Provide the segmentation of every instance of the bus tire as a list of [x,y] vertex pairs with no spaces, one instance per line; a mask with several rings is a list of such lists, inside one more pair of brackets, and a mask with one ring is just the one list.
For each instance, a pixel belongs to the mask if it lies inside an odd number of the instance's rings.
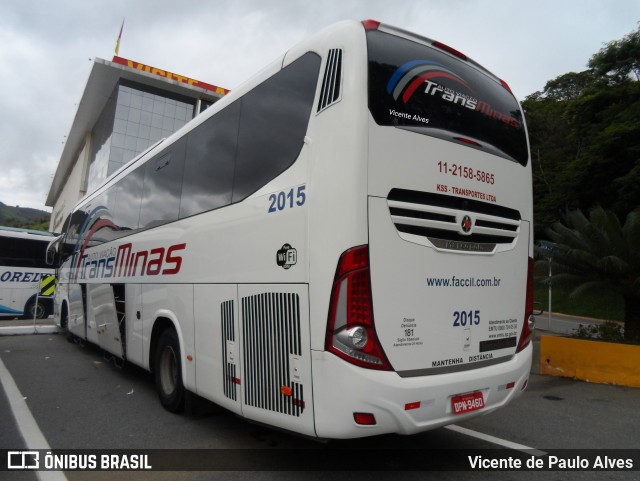
[[34,314],[36,319],[42,319],[46,317],[47,313],[47,309],[45,305],[40,301],[36,302],[37,301],[33,300],[26,305],[23,317],[26,319],[34,319]]
[[176,413],[184,410],[185,391],[182,378],[180,349],[179,342],[176,331],[172,328],[164,330],[160,335],[155,353],[154,372],[155,383],[161,404],[166,410]]
[[62,305],[60,319],[60,327],[65,330],[68,330],[68,308],[66,303],[65,301]]

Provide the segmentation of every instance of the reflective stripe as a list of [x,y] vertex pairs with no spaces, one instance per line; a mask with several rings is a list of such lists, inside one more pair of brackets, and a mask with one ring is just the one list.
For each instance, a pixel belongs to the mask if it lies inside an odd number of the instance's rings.
[[0,314],[11,314],[22,315],[23,311],[16,310],[7,306],[1,305],[0,306]]
[[57,283],[57,279],[54,275],[50,275],[45,278],[41,281],[41,290],[40,295],[45,296],[49,296],[53,295]]

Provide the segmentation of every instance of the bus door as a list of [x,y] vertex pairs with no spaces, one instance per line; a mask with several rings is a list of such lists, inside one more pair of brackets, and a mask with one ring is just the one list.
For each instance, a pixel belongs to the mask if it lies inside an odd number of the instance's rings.
[[[118,310],[114,293],[114,287],[110,284],[88,284],[89,302],[89,307],[91,310],[91,321],[88,325],[88,337],[96,337],[95,341],[92,339],[89,340],[96,343],[104,350],[124,360],[123,341],[120,329],[120,320],[124,321],[124,318],[118,315]],[[95,335],[92,333],[95,329]]]

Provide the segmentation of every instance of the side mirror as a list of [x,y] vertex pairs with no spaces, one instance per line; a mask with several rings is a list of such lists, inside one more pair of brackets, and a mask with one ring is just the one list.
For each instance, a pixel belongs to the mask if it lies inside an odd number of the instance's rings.
[[57,258],[57,253],[58,247],[63,236],[61,235],[49,243],[46,253],[46,257],[45,261],[47,265],[55,266]]
[[46,264],[49,265],[54,265],[55,261],[55,250],[53,249],[48,248],[46,254]]
[[539,316],[543,314],[543,306],[541,302],[537,301],[535,301],[534,304],[534,310],[533,315],[535,316]]

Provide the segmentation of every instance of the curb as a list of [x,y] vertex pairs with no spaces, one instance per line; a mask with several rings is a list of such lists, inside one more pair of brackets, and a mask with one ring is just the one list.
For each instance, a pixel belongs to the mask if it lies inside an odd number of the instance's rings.
[[63,332],[58,326],[8,326],[6,327],[0,327],[0,336],[7,335],[19,335],[42,334],[51,334]]
[[594,383],[601,383],[632,387],[640,387],[640,366],[637,361],[640,357],[640,346],[610,343],[598,341],[542,335],[540,339],[539,364],[540,374],[547,375],[572,378]]

